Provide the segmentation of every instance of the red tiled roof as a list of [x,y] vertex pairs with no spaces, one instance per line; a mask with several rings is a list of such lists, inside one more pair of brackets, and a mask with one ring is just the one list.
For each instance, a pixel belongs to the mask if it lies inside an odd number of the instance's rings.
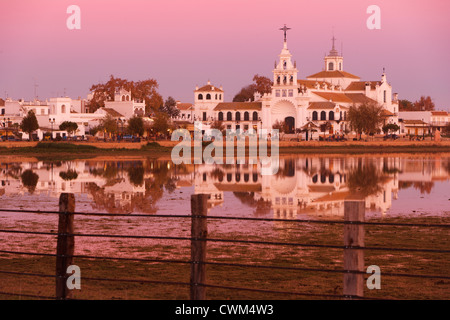
[[385,109],[384,108],[381,112],[381,116],[390,117],[390,116],[394,116],[394,113],[391,112]]
[[374,90],[376,86],[376,84],[381,84],[381,82],[377,81],[355,81],[351,83],[350,83],[348,87],[344,90],[347,91],[364,91],[365,89],[366,83],[370,85],[371,90]]
[[331,102],[336,102],[353,103],[353,101],[343,93],[325,92],[316,92],[315,90],[314,94],[329,101],[331,100]]
[[368,98],[368,97],[361,93],[349,93],[327,92],[320,92],[314,91],[313,93],[318,96],[327,100],[331,102],[352,103],[376,103],[376,101],[372,99]]
[[359,77],[348,72],[335,70],[336,71],[322,71],[312,75],[308,76],[307,79],[310,78],[349,78],[360,79]]
[[222,92],[224,91],[219,88],[211,85],[206,85],[194,91],[197,92],[204,92],[207,91],[205,92],[213,91]]
[[175,106],[180,110],[188,110],[193,107],[193,104],[189,103],[179,103]]
[[426,125],[428,124],[421,120],[403,120],[404,124],[407,125]]
[[353,102],[354,103],[372,103],[376,104],[377,102],[374,100],[368,97],[364,94],[360,93],[345,93],[346,96],[350,98]]
[[335,107],[335,103],[327,101],[323,101],[325,102],[312,102],[310,103],[308,108],[306,109],[313,110],[334,109]]
[[433,111],[430,113],[434,116],[448,116],[449,114],[448,112],[444,111]]
[[101,109],[105,111],[105,112],[109,114],[113,117],[123,117],[123,115],[115,110],[111,108],[103,108]]

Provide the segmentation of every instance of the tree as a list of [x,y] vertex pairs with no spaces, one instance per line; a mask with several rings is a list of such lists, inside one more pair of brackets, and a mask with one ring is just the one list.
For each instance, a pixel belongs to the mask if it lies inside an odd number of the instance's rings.
[[360,134],[360,139],[363,132],[369,135],[374,135],[378,131],[383,119],[381,112],[382,112],[382,107],[375,104],[366,103],[359,106],[351,106],[348,113],[348,120],[352,129],[358,134]]
[[168,129],[170,128],[169,116],[165,113],[161,112],[157,112],[155,115],[152,127],[155,133],[159,133],[164,135],[168,133]]
[[254,83],[251,84],[244,87],[237,93],[233,99],[233,102],[245,102],[250,100],[253,101],[255,92],[259,92],[261,94],[270,93],[273,83],[269,78],[256,74],[253,78]]
[[233,100],[233,102],[242,102],[253,101],[254,99],[254,93],[256,89],[256,85],[252,84],[242,88],[234,97]]
[[77,123],[68,121],[65,121],[59,125],[59,129],[67,131],[69,135],[70,135],[75,132],[78,128],[78,127]]
[[118,131],[118,126],[116,120],[109,114],[107,114],[104,118],[100,120],[100,128],[104,131],[110,134],[116,134]]
[[382,129],[385,134],[388,134],[390,132],[397,132],[400,128],[397,124],[393,123],[389,123],[389,124],[384,125]]
[[167,113],[170,117],[174,118],[178,116],[180,112],[180,111],[176,106],[177,104],[174,98],[170,96],[166,99],[166,100],[162,108],[161,107],[161,111]]
[[255,82],[255,90],[261,94],[268,93],[270,93],[272,89],[273,83],[269,78],[264,76],[260,76],[257,74],[253,77],[253,81]]
[[127,79],[115,78],[112,74],[106,83],[95,84],[90,87],[90,91],[93,92],[93,97],[88,104],[90,112],[94,112],[99,108],[105,106],[104,102],[108,100],[113,100],[115,95],[116,90],[122,88],[131,92],[131,98],[138,100],[145,101],[146,108],[146,113],[150,113],[153,110],[158,110],[163,104],[162,96],[157,91],[159,86],[156,80],[150,79],[135,82],[126,80]]
[[413,111],[413,103],[411,101],[407,100],[400,100],[398,101],[399,105],[399,111]]
[[399,100],[399,111],[431,111],[435,110],[435,105],[430,96],[421,96],[419,100],[418,100],[413,103],[411,101],[407,100]]
[[323,134],[324,138],[325,137],[325,133],[331,129],[331,123],[327,121],[328,122],[323,123],[320,125],[320,129]]
[[23,119],[20,125],[21,130],[29,134],[30,140],[33,140],[32,133],[39,128],[39,125],[36,117],[33,111],[31,109]]
[[134,116],[128,120],[128,129],[127,129],[130,134],[135,135],[142,136],[144,132],[144,123],[142,118],[138,116]]
[[435,105],[430,96],[424,97],[426,96],[421,96],[420,99],[415,102],[414,102],[413,106],[416,112],[417,111],[431,111],[435,110]]
[[279,131],[280,139],[281,139],[288,130],[288,128],[285,122],[283,121],[276,120],[274,124],[273,123],[272,128]]

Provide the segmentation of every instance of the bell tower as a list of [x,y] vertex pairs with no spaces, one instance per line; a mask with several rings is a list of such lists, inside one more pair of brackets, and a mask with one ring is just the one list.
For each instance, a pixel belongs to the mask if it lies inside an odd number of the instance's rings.
[[275,63],[275,67],[273,71],[274,79],[273,77],[272,97],[293,97],[296,91],[297,85],[297,80],[298,70],[296,67],[296,62],[293,63],[291,59],[292,56],[287,46],[286,31],[290,29],[285,26],[279,30],[284,30],[284,39],[283,48],[279,56],[279,61]]
[[333,35],[332,42],[332,48],[329,53],[324,59],[325,63],[325,70],[328,71],[343,71],[343,57],[339,55],[338,51],[335,48],[335,41],[336,39]]

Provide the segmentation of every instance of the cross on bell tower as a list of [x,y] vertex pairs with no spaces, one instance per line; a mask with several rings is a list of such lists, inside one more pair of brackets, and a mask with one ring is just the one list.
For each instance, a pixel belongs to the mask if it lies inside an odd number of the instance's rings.
[[284,27],[279,29],[280,30],[284,31],[284,42],[288,41],[287,40],[287,30],[289,30],[292,28],[288,28],[285,23]]

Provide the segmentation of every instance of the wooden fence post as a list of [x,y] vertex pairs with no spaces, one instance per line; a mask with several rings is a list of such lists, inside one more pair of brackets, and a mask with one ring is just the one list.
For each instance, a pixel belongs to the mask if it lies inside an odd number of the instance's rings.
[[75,211],[75,198],[73,193],[61,193],[59,201],[59,212],[58,233],[57,246],[56,269],[56,299],[65,299],[71,296],[71,290],[68,289],[66,284],[68,276],[67,271],[68,266],[72,264],[74,251],[74,236],[69,236],[66,234],[73,234],[74,230],[73,222],[74,218],[73,212]]
[[206,300],[206,289],[203,285],[206,281],[206,265],[202,262],[206,261],[206,257],[207,221],[206,217],[207,213],[207,206],[208,194],[198,194],[194,195],[191,195],[191,212],[192,216],[191,221],[191,246],[191,261],[190,288],[190,300]]
[[[364,275],[361,273],[344,273],[344,281],[343,292],[344,296],[358,296],[363,297],[364,291]],[[345,201],[344,206],[344,218],[346,222],[364,222],[365,216],[365,200],[356,200],[354,201]],[[344,246],[364,246],[364,225],[360,224],[348,224],[344,224]],[[344,249],[344,270],[355,271],[364,271],[364,249]]]

